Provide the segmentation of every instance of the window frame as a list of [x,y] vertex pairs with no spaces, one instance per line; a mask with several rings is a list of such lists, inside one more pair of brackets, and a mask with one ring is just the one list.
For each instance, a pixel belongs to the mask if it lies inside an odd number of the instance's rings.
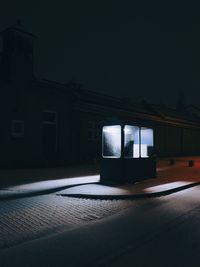
[[[124,128],[120,125],[106,125],[102,127],[102,156],[103,158],[107,158],[118,159],[122,157],[122,129]],[[118,126],[120,131],[119,130],[120,134],[119,140],[120,140],[119,146],[120,144],[119,149],[120,151],[119,156],[108,156],[104,155],[104,133],[103,129],[106,127],[114,127]]]
[[[24,120],[20,119],[12,119],[11,122],[11,136],[14,138],[24,138],[25,132],[25,124]],[[16,129],[16,124],[19,124],[20,123],[22,127],[21,130],[22,128],[21,132],[17,132]]]

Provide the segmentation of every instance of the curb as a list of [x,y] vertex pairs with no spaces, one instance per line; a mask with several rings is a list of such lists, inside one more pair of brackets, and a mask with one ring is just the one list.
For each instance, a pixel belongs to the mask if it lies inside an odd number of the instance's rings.
[[137,199],[146,198],[159,197],[167,195],[181,191],[193,187],[200,185],[200,182],[195,182],[188,185],[181,186],[176,188],[165,190],[157,192],[148,193],[136,194],[118,195],[100,195],[82,194],[55,194],[65,197],[72,197],[81,198],[86,199],[84,198],[91,199],[109,200],[122,199]]
[[[117,195],[101,195],[95,194],[97,195],[85,194],[57,194],[55,195],[66,197],[72,197],[81,198],[106,200],[123,199],[137,199],[146,198],[159,197],[167,195],[193,187],[200,185],[200,181],[196,182],[186,185],[170,189],[157,192],[147,193],[137,194]],[[12,193],[8,195],[0,195],[0,201],[7,200],[37,196],[39,195],[55,193],[55,192],[73,187],[88,184],[86,185],[93,184],[98,184],[98,182],[93,182],[91,183],[83,183],[72,185],[65,185],[65,186],[42,190],[38,191],[30,192]]]

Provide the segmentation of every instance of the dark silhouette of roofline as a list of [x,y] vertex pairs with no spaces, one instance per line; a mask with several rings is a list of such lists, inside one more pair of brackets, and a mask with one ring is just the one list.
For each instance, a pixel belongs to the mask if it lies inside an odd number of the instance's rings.
[[12,30],[20,32],[24,34],[26,34],[34,38],[38,38],[37,37],[36,35],[22,29],[17,28],[19,27],[12,26],[10,27],[9,27],[4,30],[0,32],[0,35],[2,35],[6,32],[11,30],[12,32]]

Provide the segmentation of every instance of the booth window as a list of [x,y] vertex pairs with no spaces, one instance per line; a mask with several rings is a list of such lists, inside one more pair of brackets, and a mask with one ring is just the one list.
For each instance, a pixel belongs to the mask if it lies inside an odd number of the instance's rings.
[[125,125],[124,130],[124,157],[127,158],[138,158],[139,156],[139,127],[135,126]]
[[153,154],[153,129],[148,128],[144,127],[141,127],[141,157],[143,158],[147,157],[151,157]]
[[105,158],[120,158],[121,156],[121,126],[119,125],[116,125],[112,126],[105,126],[103,127],[102,136],[102,156]]

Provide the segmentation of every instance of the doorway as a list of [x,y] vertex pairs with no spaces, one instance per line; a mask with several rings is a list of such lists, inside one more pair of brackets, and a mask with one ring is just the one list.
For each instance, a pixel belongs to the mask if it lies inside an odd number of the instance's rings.
[[43,117],[42,136],[43,154],[44,155],[46,159],[52,159],[56,156],[57,150],[57,112],[53,111],[44,111],[43,113]]

